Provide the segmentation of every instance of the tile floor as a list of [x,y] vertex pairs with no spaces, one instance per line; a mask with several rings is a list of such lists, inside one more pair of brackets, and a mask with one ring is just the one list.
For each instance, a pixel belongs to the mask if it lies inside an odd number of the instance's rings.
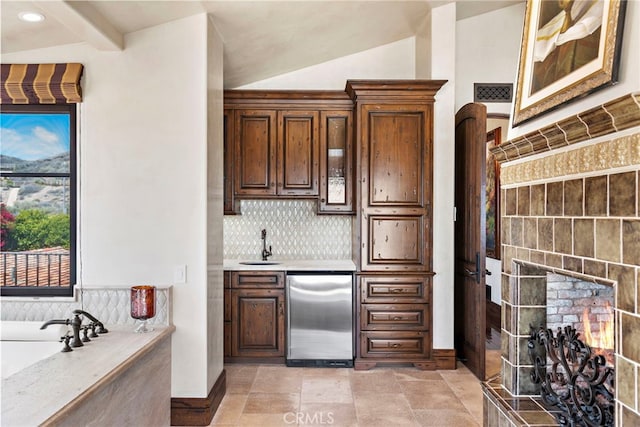
[[210,426],[321,426],[384,427],[409,426],[470,427],[482,425],[483,404],[480,383],[464,365],[459,364],[457,370],[423,371],[410,367],[380,367],[367,371],[359,371],[343,368],[291,368],[280,365],[226,364],[227,388],[226,394]]

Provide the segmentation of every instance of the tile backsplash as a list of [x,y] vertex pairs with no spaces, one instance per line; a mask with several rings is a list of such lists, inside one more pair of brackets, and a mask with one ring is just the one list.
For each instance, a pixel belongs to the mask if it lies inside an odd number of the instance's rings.
[[351,229],[352,217],[347,215],[316,215],[317,206],[315,201],[307,200],[241,200],[241,215],[224,217],[224,259],[259,259],[262,251],[261,230],[266,229],[266,245],[271,245],[274,259],[351,259]]
[[[72,317],[72,310],[81,309],[90,313],[101,321],[107,328],[111,325],[133,325],[137,322],[130,316],[130,287],[80,287],[76,290],[77,298],[72,301],[59,301],[55,298],[43,298],[39,300],[14,298],[4,298],[1,302],[1,320],[20,321],[43,321],[53,319],[64,319]],[[148,323],[158,325],[167,325],[172,324],[171,307],[172,287],[158,287],[156,291],[156,314]]]

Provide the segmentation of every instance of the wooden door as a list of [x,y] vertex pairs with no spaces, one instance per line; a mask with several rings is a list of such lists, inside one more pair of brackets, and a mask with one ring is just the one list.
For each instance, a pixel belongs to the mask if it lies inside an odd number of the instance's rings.
[[233,357],[275,357],[284,356],[284,290],[262,289],[232,289],[232,339],[231,352]]
[[456,209],[455,238],[455,346],[458,357],[462,359],[469,369],[481,380],[485,380],[485,327],[486,323],[485,274],[485,198],[485,177],[486,107],[481,104],[467,104],[456,113],[455,180],[455,205]]
[[319,146],[319,111],[278,111],[278,156],[277,179],[277,194],[285,196],[318,196]]
[[235,193],[239,196],[267,196],[276,194],[276,112],[272,110],[236,110],[235,115],[235,139],[234,143],[236,164],[235,165]]

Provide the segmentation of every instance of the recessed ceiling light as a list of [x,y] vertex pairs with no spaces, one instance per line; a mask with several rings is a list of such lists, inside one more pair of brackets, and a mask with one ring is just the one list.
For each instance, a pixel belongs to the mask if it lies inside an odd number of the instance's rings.
[[43,21],[46,17],[42,14],[37,12],[20,12],[18,16],[20,20],[27,22],[39,22]]

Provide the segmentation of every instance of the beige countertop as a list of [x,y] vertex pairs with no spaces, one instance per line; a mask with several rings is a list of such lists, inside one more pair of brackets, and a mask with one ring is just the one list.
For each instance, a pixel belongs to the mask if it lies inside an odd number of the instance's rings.
[[[226,259],[223,266],[224,270],[237,271],[253,271],[257,270],[272,271],[316,271],[320,272],[325,271],[355,271],[356,267],[353,261],[349,260],[289,260],[269,259],[266,264],[262,264],[262,262],[256,259],[238,260]],[[243,264],[243,262],[258,263],[256,264]]]
[[[139,358],[151,351],[173,333],[175,326],[162,326],[154,325],[154,330],[147,333],[133,333],[133,326],[117,326],[105,325],[109,330],[108,334],[103,334],[71,352],[55,354],[30,366],[3,380],[1,401],[2,411],[2,424],[7,426],[40,425],[55,417],[60,417],[64,411],[72,409],[123,372]],[[60,342],[60,350],[64,346]]]

